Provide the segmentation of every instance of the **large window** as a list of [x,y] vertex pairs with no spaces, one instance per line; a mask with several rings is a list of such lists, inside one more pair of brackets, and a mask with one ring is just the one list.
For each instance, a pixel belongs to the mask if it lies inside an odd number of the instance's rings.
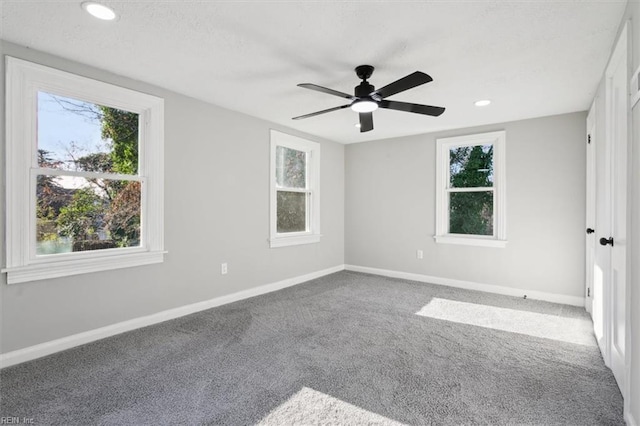
[[271,220],[270,247],[277,247],[318,242],[320,238],[319,221],[319,180],[320,144],[275,131],[271,131]]
[[17,59],[7,57],[7,262],[8,284],[94,271],[161,262],[163,257],[162,199],[163,183],[163,103],[162,99]]
[[437,242],[503,247],[506,243],[504,147],[505,143],[505,131],[448,138],[437,139],[437,166],[436,233],[435,238]]

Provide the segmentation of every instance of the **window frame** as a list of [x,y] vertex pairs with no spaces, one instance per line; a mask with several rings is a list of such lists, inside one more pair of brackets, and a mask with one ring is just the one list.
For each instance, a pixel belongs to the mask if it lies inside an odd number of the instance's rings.
[[[312,141],[280,132],[275,130],[270,130],[270,234],[269,243],[271,248],[314,243],[319,242],[321,237],[320,230],[320,144]],[[293,192],[303,192],[308,194],[306,201],[306,231],[282,233],[277,233],[277,195],[278,191]],[[306,189],[294,188],[278,188],[276,178],[276,152],[278,146],[304,152],[306,153],[306,163],[305,167],[306,177],[305,181]]]
[[[6,263],[7,283],[11,284],[163,262],[164,252],[164,99],[6,55]],[[137,113],[139,117],[138,173],[135,179],[141,181],[141,246],[66,253],[43,256],[36,255],[36,178],[44,170],[37,164],[37,92],[45,92]],[[59,174],[83,177],[117,177],[117,174],[64,171]],[[122,180],[130,180],[131,175],[121,175]]]
[[[506,157],[505,153],[506,131],[499,131],[436,139],[436,231],[434,238],[437,243],[456,244],[503,248],[507,245],[506,230]],[[489,236],[461,234],[455,234],[449,233],[449,222],[450,218],[449,205],[449,194],[453,192],[480,192],[489,190],[493,192],[493,235]],[[450,149],[455,147],[470,146],[477,146],[480,145],[493,145],[493,187],[485,187],[469,189],[452,189],[450,185]]]

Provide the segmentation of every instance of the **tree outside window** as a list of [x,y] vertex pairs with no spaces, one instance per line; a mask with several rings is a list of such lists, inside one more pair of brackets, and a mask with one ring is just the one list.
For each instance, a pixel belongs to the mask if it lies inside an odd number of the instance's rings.
[[[454,234],[487,235],[493,235],[493,190],[485,188],[493,188],[493,145],[476,146],[470,146],[454,147],[449,150],[450,162],[449,221],[449,233]],[[463,188],[469,192],[456,192],[458,188]]]
[[43,92],[38,92],[38,169],[36,195],[37,200],[36,219],[36,255],[58,254],[67,252],[139,246],[141,235],[140,229],[141,213],[141,184],[138,177],[138,150],[139,118],[137,113],[130,112]]

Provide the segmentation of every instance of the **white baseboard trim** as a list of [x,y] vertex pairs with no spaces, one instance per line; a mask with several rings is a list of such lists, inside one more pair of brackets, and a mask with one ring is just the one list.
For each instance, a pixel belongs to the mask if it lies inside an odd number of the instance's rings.
[[184,316],[215,307],[268,293],[292,286],[317,278],[344,270],[344,264],[330,268],[256,287],[208,300],[167,310],[88,331],[76,334],[40,344],[9,352],[0,355],[0,369],[35,359],[111,336]]
[[569,305],[584,307],[585,303],[585,298],[530,290],[507,287],[474,282],[431,276],[413,273],[403,272],[346,264],[344,269],[351,271],[367,273],[427,283],[480,291],[505,295],[520,297],[524,297],[525,294],[528,298]]

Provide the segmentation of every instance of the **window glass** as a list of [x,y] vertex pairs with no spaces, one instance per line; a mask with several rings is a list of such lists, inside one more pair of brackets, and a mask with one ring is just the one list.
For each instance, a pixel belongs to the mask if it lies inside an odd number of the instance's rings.
[[[37,141],[39,166],[67,170],[125,174],[138,174],[138,156],[139,114],[40,91],[37,99],[38,109],[37,113],[38,123]],[[49,159],[46,163],[41,162],[43,158]]]
[[489,191],[482,191],[478,192],[451,192],[449,202],[449,219],[450,217],[449,232],[453,234],[482,235],[488,236],[493,235],[493,192]]
[[38,104],[37,160],[39,168],[75,172],[85,172],[84,176],[42,173],[37,176],[36,199],[36,255],[46,255],[80,251],[140,246],[141,182],[98,177],[98,174],[136,175],[138,171],[138,134],[139,118],[137,113],[130,112],[40,91],[37,98]]
[[307,194],[304,192],[299,192],[277,191],[277,233],[298,232],[304,232],[307,228],[306,220],[307,216],[306,212],[307,202],[306,204]]
[[283,188],[306,188],[306,153],[304,152],[282,146],[276,146],[276,182],[278,187]]
[[478,187],[489,187],[493,186],[493,145],[477,145],[475,146],[464,146],[450,147],[449,152],[450,186],[453,188]]
[[132,181],[101,179],[91,179],[73,176],[37,175],[37,195],[36,255],[47,255],[71,252],[122,247],[140,246],[140,182]]

